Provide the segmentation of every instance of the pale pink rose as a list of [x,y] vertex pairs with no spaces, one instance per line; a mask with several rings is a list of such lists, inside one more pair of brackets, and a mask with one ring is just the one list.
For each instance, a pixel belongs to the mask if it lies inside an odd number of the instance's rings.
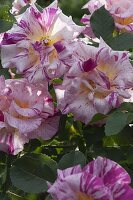
[[54,136],[58,129],[59,120],[59,116],[56,114],[54,106],[53,101],[48,91],[47,85],[40,85],[42,84],[34,85],[28,83],[26,79],[15,80],[4,80],[4,77],[0,77],[1,88],[0,89],[0,125],[1,135],[0,140],[1,150],[5,151],[12,154],[16,154],[23,149],[24,142],[28,142],[29,139],[37,138],[41,137],[43,139],[47,140]]
[[82,19],[81,20],[85,25],[86,23],[86,28],[84,32],[87,35],[91,37],[94,37],[94,35],[91,28],[90,23],[90,18],[94,11],[98,9],[104,5],[105,7],[110,13],[114,19],[115,24],[117,29],[122,32],[132,32],[133,30],[133,4],[132,0],[96,0],[91,0],[82,8],[88,8],[90,15],[84,15]]
[[25,137],[25,135],[20,135],[17,129],[14,128],[9,125],[8,124],[6,121],[5,114],[8,109],[9,109],[12,99],[10,96],[11,92],[12,92],[9,86],[7,85],[6,85],[4,77],[1,76],[0,79],[0,151],[2,151],[7,152],[7,153],[16,155],[18,153],[23,150],[23,148],[24,144],[28,142],[28,138]]
[[50,193],[53,199],[54,200],[123,200],[127,199],[128,200],[132,200],[133,198],[133,189],[130,187],[131,179],[127,172],[118,164],[113,161],[106,158],[98,157],[98,158],[94,160],[88,164],[82,169],[81,169],[80,165],[75,166],[64,170],[58,170],[57,177],[56,181],[51,185],[49,186],[48,193]]
[[14,0],[12,4],[12,8],[10,12],[11,12],[11,14],[15,15],[19,14],[20,10],[25,6],[28,4],[33,4],[38,0]]
[[50,79],[62,76],[65,72],[70,66],[66,65],[63,60],[72,55],[72,50],[69,46],[69,43],[74,39],[81,33],[84,28],[76,25],[73,21],[71,17],[68,17],[62,13],[62,12],[57,6],[57,1],[56,1],[48,7],[44,8],[42,12],[38,11],[36,7],[32,6],[25,11],[22,15],[16,17],[18,23],[14,25],[13,28],[4,35],[3,43],[1,53],[2,64],[4,68],[9,68],[17,67],[17,73],[23,74],[31,82],[39,82],[45,80],[49,81]]
[[75,60],[72,66],[67,74],[66,74],[62,84],[55,86],[55,90],[57,97],[58,107],[62,112],[64,114],[73,113],[75,120],[80,120],[86,124],[91,121],[93,116],[98,113],[107,114],[111,109],[116,108],[122,103],[124,98],[129,99],[130,95],[127,90],[133,87],[133,70],[132,66],[129,61],[128,54],[127,52],[120,52],[111,50],[101,39],[101,42],[99,48],[89,46],[81,42],[77,42],[77,50],[75,53]]

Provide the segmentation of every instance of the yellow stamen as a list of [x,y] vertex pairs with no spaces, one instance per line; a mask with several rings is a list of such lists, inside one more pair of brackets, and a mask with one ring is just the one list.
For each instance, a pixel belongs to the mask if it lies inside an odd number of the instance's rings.
[[93,200],[93,199],[89,194],[89,196],[81,192],[79,192],[78,195],[78,200]]
[[124,25],[128,25],[133,22],[133,16],[132,17],[122,18],[118,17],[114,20],[119,24]]
[[20,99],[15,99],[15,103],[22,108],[28,108],[28,103],[23,101],[18,100]]

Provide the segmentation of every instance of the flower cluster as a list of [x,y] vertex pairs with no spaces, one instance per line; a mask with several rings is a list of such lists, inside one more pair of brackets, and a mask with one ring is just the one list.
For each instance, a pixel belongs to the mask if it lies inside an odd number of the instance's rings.
[[49,139],[57,132],[58,128],[59,117],[54,108],[53,101],[51,96],[48,91],[47,85],[35,85],[28,83],[26,79],[21,79],[17,80],[13,79],[9,79],[5,80],[1,75],[0,80],[0,109],[0,150],[13,154],[17,154],[19,152],[23,150],[23,145],[31,139],[40,137],[45,140]]
[[80,165],[75,166],[64,170],[58,170],[58,175],[57,179],[53,185],[50,185],[50,187],[48,191],[52,196],[54,200],[109,200],[126,200],[124,199],[132,200],[133,198],[133,190],[129,185],[131,182],[130,177],[124,169],[116,163],[106,158],[98,157],[96,160],[92,161],[82,169],[81,169]]
[[79,120],[87,124],[89,122],[90,122],[93,116],[98,113],[107,114],[112,108],[116,108],[122,103],[124,98],[130,98],[130,95],[127,90],[133,86],[133,69],[129,61],[127,52],[120,52],[111,50],[101,39],[101,41],[99,48],[92,47],[85,44],[81,42],[78,43],[76,50],[74,53],[76,58],[71,67],[71,68],[64,78],[62,85],[56,86],[55,89],[57,97],[58,102],[58,106],[64,114],[69,113],[73,113],[76,120]]

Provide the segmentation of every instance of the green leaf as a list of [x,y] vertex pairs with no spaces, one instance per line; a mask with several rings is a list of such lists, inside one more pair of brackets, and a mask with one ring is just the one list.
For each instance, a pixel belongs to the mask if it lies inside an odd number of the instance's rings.
[[56,162],[54,161],[46,155],[33,153],[31,154],[27,154],[20,158],[16,160],[11,170],[10,176],[13,184],[13,185],[22,190],[25,192],[32,193],[37,193],[46,192],[48,188],[47,189],[47,185],[46,181],[54,182],[54,181],[56,178],[56,173],[57,169]]
[[0,19],[0,33],[6,32],[7,31],[12,28],[13,23],[3,20]]
[[132,146],[133,144],[133,133],[132,135],[133,131],[133,127],[130,127],[128,124],[119,134],[115,135],[108,136],[104,137],[104,146],[117,147],[122,146],[120,147],[125,146]]
[[4,79],[10,79],[11,77],[10,72],[9,74],[9,69],[0,68],[0,75],[2,75],[6,78]]
[[43,12],[43,9],[39,4],[35,3],[35,4],[37,8],[40,12]]
[[109,44],[113,50],[120,50],[118,51],[128,50],[128,49],[133,47],[133,34],[129,33],[123,33],[119,35],[109,42]]
[[4,32],[10,29],[11,29],[12,26],[15,20],[15,18],[11,15],[9,11],[10,11],[10,7],[7,5],[3,5],[5,6],[1,6],[0,9],[0,33]]
[[11,200],[8,195],[4,195],[0,193],[0,200]]
[[104,127],[103,126],[99,127],[93,126],[89,126],[85,127],[83,132],[85,143],[86,141],[86,145],[87,149],[89,146],[89,149],[92,145],[101,146],[102,146],[103,142],[103,139],[105,135],[104,131]]
[[118,163],[125,160],[126,158],[125,153],[126,152],[121,150],[123,149],[116,147],[100,147],[102,148],[98,147],[93,147],[92,150],[92,156],[93,158],[97,158],[99,156],[105,157],[110,159]]
[[58,132],[58,136],[60,140],[64,140],[63,141],[68,139],[68,134],[65,128],[66,125],[67,115],[61,115],[59,125]]
[[94,124],[104,119],[105,117],[106,119],[106,115],[99,113],[98,113],[95,115],[94,116],[91,121],[91,122],[88,123],[90,124]]
[[58,168],[60,169],[64,169],[75,166],[79,164],[82,166],[84,166],[86,163],[86,159],[84,155],[84,154],[79,151],[73,151],[67,154],[62,157],[58,164]]
[[133,121],[133,114],[129,112],[126,112],[117,111],[113,112],[108,118],[105,126],[105,134],[108,136],[118,134],[125,126]]
[[108,40],[112,39],[113,35],[114,27],[115,29],[114,21],[112,17],[108,11],[104,8],[104,6],[94,12],[91,17],[90,20],[91,26],[95,35],[98,37],[102,36],[101,37],[106,41],[110,41]]
[[19,14],[23,14],[30,6],[30,4],[25,5],[27,6],[22,7],[19,13]]
[[6,168],[5,164],[1,164],[0,162],[0,189],[1,187],[5,182],[6,180]]
[[119,109],[120,110],[125,110],[131,112],[133,112],[133,103],[127,102],[123,103],[122,103]]

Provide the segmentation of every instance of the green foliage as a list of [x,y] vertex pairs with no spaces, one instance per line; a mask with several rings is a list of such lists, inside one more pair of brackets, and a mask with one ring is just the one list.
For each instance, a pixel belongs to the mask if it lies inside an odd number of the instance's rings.
[[6,69],[0,68],[0,75],[3,75],[6,79],[10,79],[11,77],[8,69]]
[[119,35],[114,38],[113,37],[113,41],[112,39],[109,44],[112,48],[112,49],[117,50],[124,51],[122,50],[127,50],[131,48],[133,48],[133,34],[131,33],[123,33]]
[[105,132],[107,136],[114,135],[120,133],[120,131],[122,131],[125,126],[129,124],[133,121],[133,103],[125,103],[121,104],[120,108],[111,113],[107,119],[105,127]]
[[5,6],[0,6],[0,33],[7,31],[11,28],[15,20],[13,16],[9,13],[10,9],[11,8],[7,5],[3,5]]
[[37,193],[46,192],[48,188],[47,189],[47,185],[46,181],[48,181],[52,182],[55,180],[56,176],[56,162],[51,159],[47,155],[39,154],[35,154],[31,153],[33,154],[27,154],[20,158],[16,160],[14,164],[11,169],[11,174],[10,174],[13,185],[26,192],[33,193]]
[[90,20],[91,26],[94,33],[98,38],[100,37],[104,38],[103,39],[112,49],[121,51],[131,49],[129,48],[133,48],[133,34],[131,33],[122,33],[119,35],[113,33],[117,32],[117,30],[115,30],[115,27],[114,20],[108,11],[103,7],[100,8],[93,13]]
[[79,165],[84,166],[86,163],[86,159],[84,155],[84,154],[79,151],[73,151],[69,153],[64,155],[61,159],[58,164],[58,168],[60,169],[64,169],[75,166],[76,165],[81,164]]
[[93,30],[93,31],[98,38],[101,37],[107,42],[111,40],[112,38],[115,26],[114,25],[114,21],[112,17],[109,13],[104,7],[104,6],[94,12],[92,15],[90,20],[91,26]]
[[105,132],[107,136],[112,135],[118,134],[125,126],[133,121],[133,113],[128,112],[116,111],[114,112],[108,117],[105,127]]

